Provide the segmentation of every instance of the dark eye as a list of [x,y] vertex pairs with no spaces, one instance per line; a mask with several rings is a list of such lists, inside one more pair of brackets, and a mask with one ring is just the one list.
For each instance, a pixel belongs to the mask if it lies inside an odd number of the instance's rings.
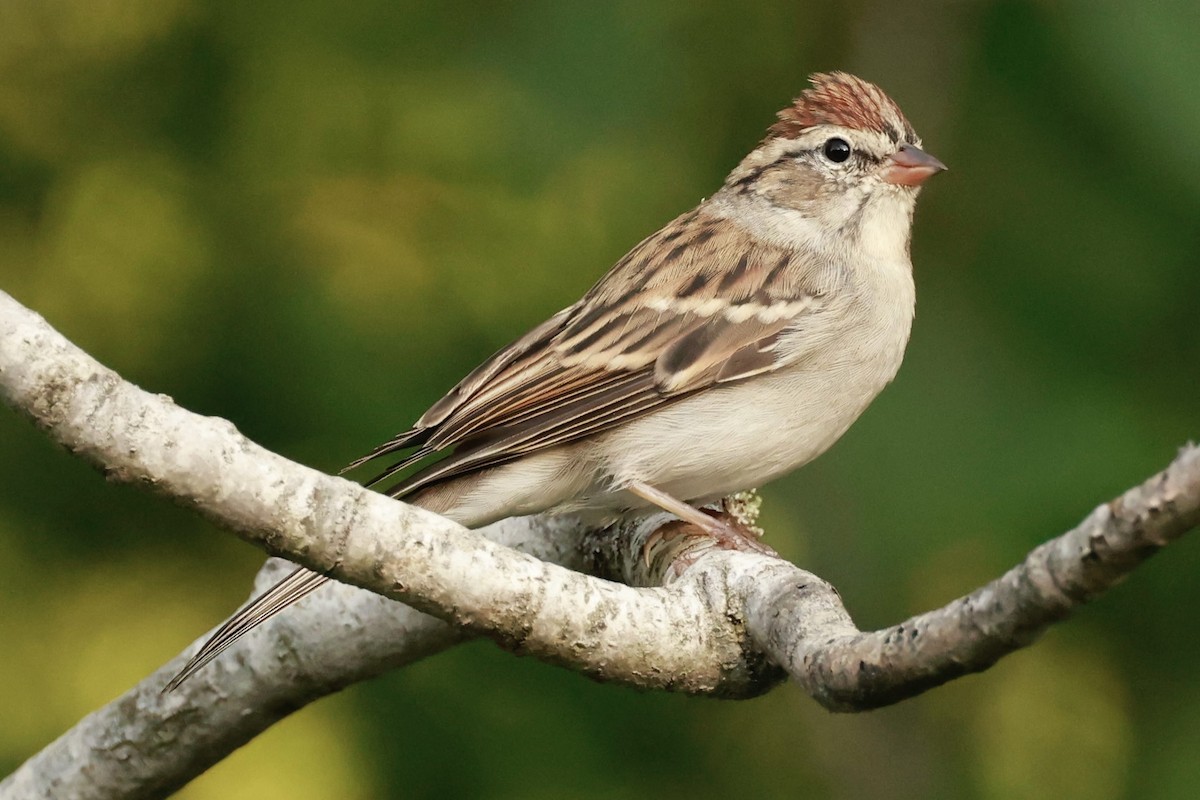
[[843,139],[835,137],[826,141],[823,147],[823,155],[830,161],[836,163],[841,163],[846,161],[851,156],[851,146]]

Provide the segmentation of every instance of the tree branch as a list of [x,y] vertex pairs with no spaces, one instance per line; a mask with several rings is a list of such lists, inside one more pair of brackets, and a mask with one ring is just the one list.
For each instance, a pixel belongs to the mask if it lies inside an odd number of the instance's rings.
[[[473,633],[488,635],[509,649],[571,667],[598,679],[736,698],[761,693],[778,681],[780,665],[811,695],[833,710],[859,710],[890,703],[992,664],[1118,581],[1150,555],[1200,521],[1200,450],[1187,446],[1166,471],[1092,513],[1078,528],[1036,549],[1017,568],[967,597],[881,632],[858,632],[831,585],[787,562],[758,553],[721,551],[693,529],[662,514],[601,531],[584,531],[568,519],[530,518],[507,521],[483,531],[501,545],[442,518],[287,461],[248,441],[225,421],[198,416],[122,381],[53,331],[42,319],[0,292],[0,394],[63,446],[100,467],[111,480],[141,484],[190,507],[266,550],[433,613],[451,625],[343,585],[321,591],[231,649],[177,694],[161,696],[158,691],[183,660],[183,654],[117,700],[87,718],[0,784],[5,797],[42,796],[49,790],[81,797],[154,797],[178,786],[290,711],[353,682],[438,651]],[[546,563],[546,559],[639,585],[666,584],[660,589],[637,589],[589,577]],[[650,565],[641,556],[649,541]]]
[[431,613],[467,631],[486,634],[516,650],[570,666],[592,675],[648,688],[666,687],[695,692],[737,692],[729,683],[745,679],[718,666],[741,656],[712,650],[728,639],[728,625],[704,610],[694,591],[649,592],[589,577],[499,545],[447,519],[289,461],[246,439],[226,420],[197,415],[176,406],[169,398],[144,392],[103,367],[6,295],[0,295],[0,388],[7,401],[71,451],[101,468],[109,480],[143,485],[192,509],[271,553]]
[[[1200,522],[1200,449],[1188,444],[1167,469],[1092,512],[1076,528],[1033,549],[1022,562],[1000,578],[942,608],[913,617],[891,628],[866,633],[850,628],[834,638],[824,638],[836,629],[837,620],[850,625],[835,590],[814,576],[804,586],[758,585],[748,589],[762,598],[747,597],[747,607],[755,611],[746,624],[755,643],[762,648],[824,706],[834,711],[858,711],[891,704],[969,673],[984,671],[1005,655],[1030,644],[1050,625],[1068,617],[1075,609],[1121,582],[1132,570]],[[815,616],[819,610],[830,622]]]

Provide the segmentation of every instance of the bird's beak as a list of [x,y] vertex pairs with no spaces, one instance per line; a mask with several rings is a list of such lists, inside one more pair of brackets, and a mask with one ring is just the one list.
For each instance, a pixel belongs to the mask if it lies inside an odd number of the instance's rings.
[[918,148],[906,143],[890,156],[891,163],[884,168],[883,180],[888,183],[907,186],[918,186],[931,176],[948,168],[940,160]]

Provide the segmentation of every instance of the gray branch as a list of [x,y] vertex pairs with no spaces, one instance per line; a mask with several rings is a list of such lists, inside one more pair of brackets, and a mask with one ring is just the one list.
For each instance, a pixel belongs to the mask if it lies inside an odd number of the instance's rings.
[[[768,554],[720,550],[689,526],[661,515],[589,532],[567,518],[522,518],[472,533],[444,519],[288,461],[248,441],[227,421],[195,415],[123,381],[59,335],[37,316],[0,292],[0,395],[58,442],[103,470],[110,480],[145,485],[271,552],[406,604],[395,603],[351,586],[331,585],[246,638],[172,695],[159,692],[194,646],[118,699],[90,715],[0,783],[0,797],[159,797],[178,787],[286,714],[327,693],[440,651],[471,635],[487,635],[508,649],[570,667],[600,680],[728,697],[747,697],[770,689],[785,672],[821,703],[834,710],[862,710],[901,700],[968,672],[983,670],[1121,579],[1142,561],[1200,521],[1200,450],[1187,446],[1166,471],[1090,514],[1079,527],[1038,548],[1006,575],[961,600],[883,631],[863,633],[854,626],[834,589],[819,578]],[[580,574],[581,569],[622,582]]]

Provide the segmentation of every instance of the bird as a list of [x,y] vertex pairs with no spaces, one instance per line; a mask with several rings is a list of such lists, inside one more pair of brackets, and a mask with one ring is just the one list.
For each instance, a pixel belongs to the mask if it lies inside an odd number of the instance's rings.
[[[499,519],[542,512],[573,513],[601,523],[661,508],[721,539],[729,529],[698,507],[732,493],[760,486],[809,462],[833,445],[899,371],[916,309],[910,245],[916,198],[926,179],[947,168],[924,145],[896,103],[876,85],[843,71],[811,74],[808,87],[779,113],[762,140],[730,173],[718,191],[637,244],[579,299],[484,361],[405,430],[349,465],[343,472],[391,455],[398,459],[365,485],[381,485],[434,454],[450,453],[386,487],[385,493],[475,529]],[[301,567],[236,614],[211,637],[163,691],[174,689],[244,634],[331,579]]]

